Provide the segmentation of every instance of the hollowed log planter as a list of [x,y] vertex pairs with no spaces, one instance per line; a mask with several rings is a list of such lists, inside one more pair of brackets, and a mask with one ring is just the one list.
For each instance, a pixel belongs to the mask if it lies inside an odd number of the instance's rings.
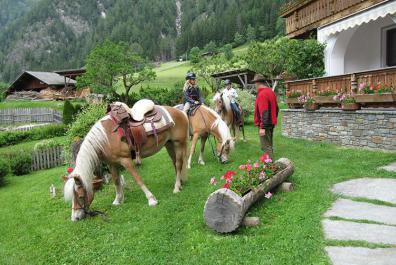
[[342,110],[347,111],[352,111],[359,110],[361,108],[360,104],[356,103],[350,103],[346,104],[342,104],[341,106]]
[[315,103],[310,103],[312,104],[304,104],[304,109],[307,111],[314,111],[319,109],[319,105]]
[[292,175],[294,171],[294,167],[291,161],[286,158],[282,158],[275,162],[282,169],[271,178],[258,185],[255,189],[248,192],[248,193],[241,197],[231,190],[223,188],[216,191],[211,194],[206,202],[204,209],[204,220],[209,227],[220,233],[229,233],[235,231],[240,226],[247,211],[256,201],[263,198],[266,193],[272,190],[285,181],[288,177]]

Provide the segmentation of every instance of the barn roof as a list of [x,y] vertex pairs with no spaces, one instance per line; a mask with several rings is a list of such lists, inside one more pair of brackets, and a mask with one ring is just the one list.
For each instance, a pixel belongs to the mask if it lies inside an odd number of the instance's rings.
[[[65,77],[60,75],[56,73],[50,72],[41,72],[29,71],[25,71],[24,74],[26,73],[32,76],[49,85],[64,85],[65,83]],[[69,78],[66,78],[66,82],[69,84],[76,84],[76,81]]]

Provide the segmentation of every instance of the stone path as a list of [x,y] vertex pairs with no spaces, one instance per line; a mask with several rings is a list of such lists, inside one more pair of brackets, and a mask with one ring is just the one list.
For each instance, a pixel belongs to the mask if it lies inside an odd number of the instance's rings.
[[[354,247],[350,246],[332,246],[326,247],[326,251],[333,265],[396,265],[396,179],[384,179],[362,178],[336,184],[331,190],[335,193],[349,198],[338,199],[324,215],[325,219],[322,222],[325,238],[330,240],[343,242],[343,245],[348,245],[348,242],[354,241]],[[371,243],[384,245],[384,247],[373,248],[355,247],[360,244],[363,246]],[[356,201],[356,198],[370,200],[376,200],[372,203],[368,202]],[[385,205],[381,205],[380,201],[384,202]]]

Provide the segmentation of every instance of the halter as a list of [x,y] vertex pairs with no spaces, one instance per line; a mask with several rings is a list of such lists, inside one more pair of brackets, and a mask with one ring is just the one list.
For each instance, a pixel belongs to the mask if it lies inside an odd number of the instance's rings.
[[80,198],[76,190],[73,187],[73,192],[75,199],[76,197],[77,205],[81,208],[78,208],[72,207],[73,210],[78,210],[82,209],[83,210],[85,215],[92,217],[100,215],[101,216],[107,219],[107,217],[105,213],[101,211],[95,210],[90,210],[88,207],[88,198],[86,189],[83,187],[84,194],[83,198],[84,202],[84,205],[81,205],[80,200],[77,198]]

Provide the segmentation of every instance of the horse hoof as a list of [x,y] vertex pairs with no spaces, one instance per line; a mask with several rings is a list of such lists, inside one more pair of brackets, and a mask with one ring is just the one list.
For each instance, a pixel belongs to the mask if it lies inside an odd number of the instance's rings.
[[149,201],[149,206],[151,207],[155,207],[158,203],[158,201],[156,199],[152,198],[150,198]]
[[114,200],[112,204],[115,206],[119,206],[123,203],[117,200],[115,200],[115,202]]
[[205,162],[203,160],[199,160],[198,163],[201,165],[205,165]]
[[174,194],[176,194],[180,192],[180,188],[175,188],[173,191]]

